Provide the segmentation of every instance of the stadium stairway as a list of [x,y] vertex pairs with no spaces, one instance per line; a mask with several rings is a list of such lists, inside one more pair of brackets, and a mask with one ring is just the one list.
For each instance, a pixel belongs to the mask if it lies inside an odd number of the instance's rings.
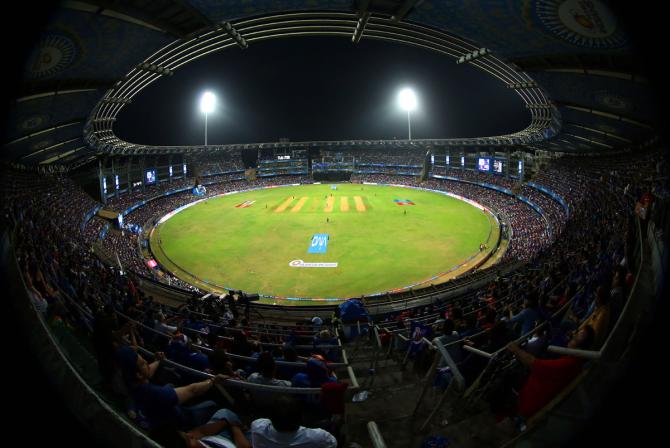
[[430,383],[418,409],[417,405],[426,381],[432,382],[432,376],[426,379],[426,368],[410,362],[403,366],[404,351],[388,357],[385,350],[379,352],[375,343],[366,339],[348,343],[345,348],[349,354],[349,361],[359,381],[361,391],[367,391],[367,397],[362,401],[348,402],[346,406],[346,440],[364,446],[371,446],[367,425],[370,420],[376,422],[388,447],[418,447],[430,435],[440,435],[449,439],[453,446],[464,447],[501,446],[517,434],[510,421],[498,423],[484,405],[460,417],[460,421],[452,420],[454,406],[459,406],[459,394],[451,393],[426,427],[422,427],[442,395]]

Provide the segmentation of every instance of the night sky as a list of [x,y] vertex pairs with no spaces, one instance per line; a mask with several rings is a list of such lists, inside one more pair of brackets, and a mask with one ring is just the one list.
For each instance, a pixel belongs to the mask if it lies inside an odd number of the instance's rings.
[[217,110],[208,117],[208,144],[219,144],[278,141],[282,137],[292,141],[407,138],[407,116],[397,107],[396,96],[400,87],[411,86],[417,93],[420,108],[412,114],[412,137],[417,139],[471,137],[505,134],[525,128],[530,123],[530,115],[519,97],[498,80],[466,64],[458,65],[449,57],[423,49],[366,39],[355,45],[348,39],[333,37],[304,37],[251,43],[247,50],[229,49],[195,61],[177,70],[173,76],[161,79],[142,91],[118,116],[115,131],[120,138],[133,143],[161,145],[204,144],[204,117],[199,110],[199,98],[204,90],[212,90],[218,97]]

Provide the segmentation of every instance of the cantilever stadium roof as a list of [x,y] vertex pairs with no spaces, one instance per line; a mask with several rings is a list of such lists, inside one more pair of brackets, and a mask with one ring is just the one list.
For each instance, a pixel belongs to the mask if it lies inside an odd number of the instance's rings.
[[[288,25],[296,32],[306,32],[306,20],[310,20],[310,32],[342,36],[349,39],[386,38],[453,52],[449,46],[462,39],[461,57],[476,48],[486,48],[490,53],[463,60],[498,74],[522,94],[534,115],[535,128],[499,139],[499,144],[530,145],[531,149],[589,153],[631,147],[653,137],[659,126],[653,114],[653,92],[647,80],[636,70],[630,39],[604,1],[551,0],[483,2],[476,3],[451,0],[359,0],[323,0],[247,1],[179,0],[107,2],[95,1],[65,1],[49,22],[28,59],[20,88],[15,92],[3,144],[3,160],[27,164],[54,163],[68,165],[81,163],[101,152],[119,152],[129,144],[114,138],[112,120],[123,106],[118,95],[140,71],[146,79],[169,75],[136,68],[140,63],[156,60],[169,49],[195,42],[199,37],[223,33],[222,46],[253,45],[255,38],[280,36]],[[156,148],[134,147],[134,153],[160,151]],[[227,22],[238,35],[237,41],[224,26]],[[179,70],[177,64],[166,63],[164,68]],[[479,144],[474,139],[457,144]],[[524,79],[537,85],[521,85]]]

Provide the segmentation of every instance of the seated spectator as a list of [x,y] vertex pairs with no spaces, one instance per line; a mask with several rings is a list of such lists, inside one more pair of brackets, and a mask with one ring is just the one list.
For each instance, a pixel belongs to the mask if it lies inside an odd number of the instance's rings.
[[453,320],[455,325],[455,329],[459,334],[463,332],[466,328],[466,323],[464,319],[464,314],[462,309],[458,307],[455,307],[448,313],[447,318]]
[[588,318],[584,321],[580,327],[590,326],[593,330],[595,334],[593,346],[588,348],[598,349],[602,346],[608,334],[610,319],[610,307],[609,303],[610,299],[609,291],[601,285],[597,290],[595,301],[595,308]]
[[201,322],[195,318],[193,314],[188,314],[186,318],[182,322],[182,327],[198,331],[203,331],[208,334],[209,328],[205,323]]
[[[439,339],[446,348],[452,359],[455,363],[459,363],[462,360],[461,345],[453,343],[461,339],[459,335],[455,330],[455,323],[450,319],[446,319],[443,323],[441,330],[442,334]],[[443,367],[446,365],[442,360],[438,367]]]
[[[238,411],[246,411],[249,405],[248,398],[242,389],[238,388],[225,388],[219,384],[208,393],[207,397],[215,401],[223,407],[231,407],[235,406]],[[209,369],[207,369],[208,373],[215,375],[222,375],[239,380],[243,380],[239,372],[233,371],[233,365],[228,355],[224,349],[220,348],[216,348],[208,354]]]
[[320,331],[314,336],[313,341],[313,345],[316,353],[320,354],[330,361],[335,362],[339,362],[340,352],[337,348],[321,348],[320,346],[337,346],[337,338],[333,337],[329,329],[325,329]]
[[216,403],[208,401],[189,407],[181,406],[185,403],[204,394],[213,386],[214,382],[223,382],[227,377],[221,375],[186,386],[175,388],[169,385],[161,386],[151,383],[150,379],[154,376],[164,355],[161,351],[156,354],[156,361],[150,364],[131,347],[125,346],[117,350],[117,361],[131,395],[140,411],[142,411],[149,424],[150,428],[156,428],[165,425],[169,425],[186,430],[205,423],[216,410]]
[[547,345],[547,341],[549,336],[548,331],[544,327],[540,327],[535,329],[532,336],[528,340],[525,349],[526,351],[535,356],[539,356],[540,353],[543,352]]
[[520,330],[517,334],[521,336],[530,333],[540,318],[537,308],[538,303],[535,298],[525,298],[523,304],[523,309],[515,315],[513,313],[511,307],[508,307],[510,325],[511,324],[520,323]]
[[327,363],[321,355],[312,355],[308,360],[306,364],[306,373],[298,373],[292,378],[291,382],[294,387],[320,387],[327,382],[337,382],[337,377],[328,366]]
[[[302,370],[302,368],[282,365],[277,366],[277,377],[284,379],[289,379],[291,378]],[[278,361],[293,362],[300,362],[296,351],[293,347],[289,345],[285,345],[282,351],[282,356],[277,359]]]
[[302,416],[302,409],[301,402],[292,396],[280,395],[273,402],[272,411],[269,419],[263,418],[253,421],[251,425],[251,440],[254,448],[278,448],[283,447],[318,448],[337,448],[337,440],[329,433],[322,429],[314,429],[301,426]]
[[184,334],[178,331],[173,335],[173,336],[168,344],[165,348],[165,353],[166,357],[172,361],[183,364],[188,354],[187,343],[188,345],[188,337]]
[[342,329],[341,314],[339,307],[335,307],[331,319],[331,324],[333,328],[341,333]]
[[460,333],[461,339],[475,334],[479,331],[477,327],[477,317],[473,314],[467,314],[463,320],[465,324]]
[[175,321],[181,319],[181,316],[176,315],[171,317],[172,318],[167,319],[163,313],[158,313],[158,322],[155,328],[159,331],[163,333],[167,333],[171,334],[177,331],[178,327],[169,324]]
[[479,323],[479,327],[483,330],[490,330],[496,324],[497,318],[497,314],[494,308],[488,308],[484,311],[484,315]]
[[[209,364],[208,357],[193,346],[192,340],[178,330],[173,337],[166,349],[166,355],[168,359],[196,370],[205,371],[209,368]],[[197,378],[191,378],[194,380]]]
[[231,353],[242,356],[251,356],[252,352],[252,346],[248,340],[247,336],[243,331],[238,330],[233,333],[233,342],[231,350]]
[[154,441],[167,448],[201,448],[204,446],[209,447],[232,448],[251,448],[251,444],[244,432],[242,424],[238,416],[233,412],[227,409],[219,409],[211,418],[208,422],[187,432],[178,431],[172,427],[162,427],[151,431],[150,435]]
[[[275,378],[276,372],[276,363],[270,352],[262,352],[259,357],[254,369],[258,370],[251,374],[246,380],[252,383],[275,386],[291,387],[291,382],[286,380],[282,380]],[[270,392],[262,390],[258,390],[250,389],[251,395],[253,400],[254,406],[263,415],[262,411],[269,409],[275,392]]]
[[103,308],[97,310],[94,319],[92,341],[96,356],[100,373],[102,377],[105,386],[111,386],[114,374],[114,364],[116,351],[123,343],[122,337],[129,325],[125,325],[122,331],[117,316],[112,307],[108,305]]
[[221,374],[233,377],[240,377],[233,369],[233,364],[228,355],[226,351],[222,348],[216,348],[210,352],[208,356],[209,372],[215,374]]
[[[480,345],[476,347],[484,352],[493,353],[504,347],[509,341],[513,339],[508,328],[504,322],[500,321],[487,333],[483,337],[487,339]],[[468,385],[472,384],[487,365],[488,360],[480,355],[468,352],[459,366],[460,371]],[[473,341],[465,340],[468,345],[475,345]]]
[[564,319],[575,322],[581,320],[585,315],[587,311],[588,307],[588,295],[582,290],[578,286],[577,291],[573,296],[573,301],[570,307],[569,312]]
[[270,352],[262,352],[259,356],[255,366],[256,371],[247,378],[247,381],[258,384],[261,384],[277,386],[284,386],[291,387],[291,381],[276,379],[276,363]]
[[[572,381],[578,376],[581,371],[584,360],[573,356],[562,356],[556,359],[539,359],[522,349],[514,343],[508,346],[509,350],[514,353],[521,363],[530,369],[530,374],[519,391],[517,413],[524,418],[530,417],[542,408]],[[595,335],[593,328],[587,325],[574,334],[568,345],[572,349],[587,349],[592,345]]]
[[[437,337],[433,341],[439,340],[445,347],[450,356],[455,363],[459,363],[462,358],[461,347],[462,343],[456,342],[461,339],[459,335],[455,330],[454,322],[450,319],[447,319],[443,321],[441,329],[442,335]],[[435,387],[446,388],[453,378],[451,370],[442,356],[437,366],[437,371],[434,378],[433,384]]]
[[65,318],[68,314],[67,310],[61,302],[56,301],[50,306],[47,311],[48,323],[54,333],[54,336],[60,341],[65,334],[72,334],[73,329]]
[[419,362],[422,358],[428,347],[427,338],[431,337],[431,331],[430,327],[420,324],[412,323],[411,338],[408,353],[408,358],[414,361],[414,367],[419,368],[421,363]]
[[214,349],[218,348],[222,348],[228,351],[232,348],[233,340],[227,336],[226,327],[213,327],[210,331],[207,336],[207,341],[210,348]]
[[316,316],[311,319],[311,321],[312,325],[318,330],[323,324],[323,322],[321,318],[317,316]]

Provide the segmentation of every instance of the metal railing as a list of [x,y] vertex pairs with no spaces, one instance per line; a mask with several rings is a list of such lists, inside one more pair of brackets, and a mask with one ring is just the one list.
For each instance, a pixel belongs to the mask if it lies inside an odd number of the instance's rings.
[[368,432],[373,448],[386,448],[387,446],[376,423],[373,421],[369,421],[367,425]]

